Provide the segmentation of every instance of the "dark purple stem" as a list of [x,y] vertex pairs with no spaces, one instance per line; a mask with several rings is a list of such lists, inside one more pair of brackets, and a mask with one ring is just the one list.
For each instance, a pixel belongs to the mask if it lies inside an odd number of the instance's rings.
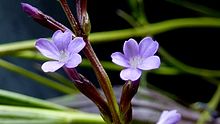
[[[106,102],[102,97],[95,87],[91,82],[81,75],[74,69],[72,69],[64,68],[64,69],[68,75],[74,83],[74,84],[81,92],[95,103],[98,107],[101,113],[104,115],[105,119],[108,119],[108,121],[111,121],[111,114],[108,106]],[[36,8],[26,3],[21,3],[22,8],[24,12],[25,12],[30,16],[31,16],[33,20],[34,20],[43,26],[44,26],[54,31],[59,30],[63,31],[63,32],[68,29],[63,25],[55,20],[49,16],[45,14]]]
[[83,38],[86,43],[86,45],[83,51],[85,55],[91,63],[92,66],[98,80],[101,87],[102,88],[107,100],[109,106],[110,112],[111,110],[112,118],[114,123],[119,124],[121,123],[119,110],[117,102],[112,86],[109,78],[103,67],[100,62],[95,53],[88,39],[88,37],[86,34],[75,19],[73,15],[70,10],[70,9],[66,0],[60,0],[60,3],[64,10],[68,19],[72,26],[73,30],[77,31],[76,34],[78,36],[83,37]]
[[[105,95],[108,102],[108,106],[106,105],[105,104],[103,108],[107,107],[110,108],[106,111],[110,110],[112,117],[113,121],[115,124],[119,124],[121,123],[119,115],[119,110],[115,95],[109,78],[103,67],[97,57],[89,41],[87,36],[83,31],[83,30],[75,19],[69,8],[68,4],[67,4],[66,0],[60,0],[60,2],[68,18],[69,22],[70,22],[76,36],[80,36],[83,37],[86,43],[86,45],[83,51],[87,58],[89,59],[94,70],[100,85],[101,86],[103,90]],[[68,29],[67,28],[52,18],[46,15],[42,12],[36,8],[28,4],[24,3],[22,3],[22,9],[29,15],[37,22],[46,27],[54,31],[58,30],[62,30],[63,32]],[[68,71],[66,72],[71,73],[70,76],[75,74],[74,71]],[[77,76],[72,79],[77,79],[82,77],[78,75],[74,75]],[[92,101],[94,101],[94,98],[92,98]],[[85,93],[86,93],[86,91],[82,91]],[[80,82],[77,83],[80,84]]]
[[65,73],[66,72],[70,78],[74,83],[73,83],[78,89],[78,90],[86,96],[96,104],[102,114],[103,114],[105,118],[110,119],[111,119],[111,114],[106,102],[105,100],[104,102],[104,100],[100,94],[97,90],[95,86],[87,79],[83,76],[79,74],[76,70],[76,69],[65,68],[64,66]]
[[80,28],[78,23],[80,22],[77,22],[77,21],[74,17],[70,9],[66,0],[59,0],[60,3],[66,15],[68,15],[68,21],[69,21],[72,28],[74,32],[77,36],[81,36],[82,32],[81,28]]
[[133,81],[133,82],[129,80],[130,81],[128,81],[123,85],[121,98],[120,101],[120,109],[121,115],[124,119],[125,122],[128,123],[131,121],[132,115],[132,110],[131,101],[133,97],[134,97],[138,90],[140,80],[139,79],[135,81]]

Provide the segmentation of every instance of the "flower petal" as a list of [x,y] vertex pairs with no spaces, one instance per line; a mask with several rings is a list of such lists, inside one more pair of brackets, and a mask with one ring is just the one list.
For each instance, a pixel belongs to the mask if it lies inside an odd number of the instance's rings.
[[67,49],[69,44],[72,39],[72,32],[70,30],[66,30],[65,32],[60,31],[62,30],[58,30],[53,34],[52,39],[59,50],[60,51]]
[[163,111],[161,115],[159,120],[160,120],[166,117],[169,112],[170,111]]
[[67,62],[66,64],[65,62],[65,66],[68,68],[74,68],[79,65],[82,61],[82,59],[80,55],[78,54],[71,54],[71,55],[68,61]]
[[153,41],[151,37],[145,37],[144,40],[143,38],[139,44],[139,54],[143,57],[148,57],[153,55],[157,52],[159,45],[157,41]]
[[131,57],[137,56],[139,53],[138,54],[139,49],[138,44],[134,39],[130,39],[127,41],[125,41],[123,48],[123,50],[125,57],[129,59]]
[[149,70],[159,68],[160,64],[160,58],[157,56],[152,56],[150,57],[149,57],[143,60],[142,63],[141,62],[138,66],[139,69],[145,70]]
[[181,117],[182,116],[178,113],[177,112],[176,110],[171,110],[173,111],[163,111],[158,122],[156,123],[159,124],[176,124],[180,121]]
[[120,74],[121,79],[126,81],[127,80],[135,81],[136,80],[140,78],[142,72],[140,71],[142,70],[136,69],[128,68],[123,70],[122,70]]
[[41,67],[44,72],[54,72],[60,68],[65,64],[57,61],[48,61],[46,62],[41,66],[43,67]]
[[37,40],[35,46],[41,53],[42,54],[47,57],[51,59],[59,60],[57,59],[59,59],[59,52],[57,48],[54,44],[54,43],[51,42],[44,38],[41,38]]
[[125,57],[121,52],[116,52],[111,55],[112,61],[113,62],[116,64],[117,64],[124,67],[129,67],[129,65],[128,61]]
[[86,45],[85,42],[82,37],[75,37],[70,43],[68,47],[68,51],[71,53],[79,53],[85,46]]

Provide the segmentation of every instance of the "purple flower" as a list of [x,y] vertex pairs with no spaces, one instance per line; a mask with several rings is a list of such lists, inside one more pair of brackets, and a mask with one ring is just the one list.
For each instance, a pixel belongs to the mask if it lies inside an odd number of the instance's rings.
[[82,37],[74,37],[76,38],[72,39],[72,33],[70,30],[66,30],[64,33],[60,30],[59,30],[55,32],[52,37],[52,42],[48,41],[47,39],[43,38],[38,39],[35,45],[35,46],[44,56],[53,60],[45,62],[41,67],[44,72],[53,72],[64,66],[68,68],[74,68],[80,64],[82,60],[81,56],[78,53],[84,48],[85,44],[85,43]]
[[173,111],[163,111],[158,122],[156,123],[159,124],[176,124],[180,121],[181,117],[182,116],[178,113],[177,112],[176,110],[171,110]]
[[144,70],[149,70],[158,68],[160,65],[160,57],[153,55],[157,52],[159,45],[157,41],[153,41],[151,37],[145,37],[144,40],[143,38],[139,44],[133,39],[130,39],[124,43],[123,50],[124,54],[120,52],[116,52],[111,55],[112,59],[112,60],[114,63],[124,67],[126,68],[122,70],[120,74],[120,77],[124,80],[129,80],[134,81],[140,78],[143,69]]

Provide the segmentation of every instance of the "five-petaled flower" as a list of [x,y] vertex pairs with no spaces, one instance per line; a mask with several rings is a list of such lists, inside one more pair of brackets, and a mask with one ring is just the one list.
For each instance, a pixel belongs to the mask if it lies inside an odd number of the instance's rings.
[[126,68],[122,70],[120,74],[120,77],[124,80],[129,80],[134,81],[140,78],[143,69],[144,70],[149,70],[158,68],[160,65],[160,57],[153,55],[157,52],[159,45],[157,41],[153,41],[151,37],[145,37],[144,40],[143,38],[139,44],[133,39],[130,39],[124,43],[123,50],[124,54],[120,52],[116,52],[111,55],[112,59],[112,60],[114,63],[124,67]]
[[171,110],[173,111],[163,111],[160,117],[158,122],[156,123],[159,124],[177,124],[180,120],[181,119],[181,115],[179,112],[178,114],[176,110]]
[[63,32],[60,30],[59,30],[55,32],[52,37],[52,42],[47,40],[48,39],[42,38],[38,39],[35,45],[36,48],[46,57],[52,59],[52,60],[45,62],[41,67],[44,72],[53,72],[64,66],[68,68],[74,68],[80,64],[82,60],[81,56],[78,53],[84,48],[85,44],[85,43],[82,37],[76,37],[72,39],[72,32],[69,30],[65,30],[67,31]]

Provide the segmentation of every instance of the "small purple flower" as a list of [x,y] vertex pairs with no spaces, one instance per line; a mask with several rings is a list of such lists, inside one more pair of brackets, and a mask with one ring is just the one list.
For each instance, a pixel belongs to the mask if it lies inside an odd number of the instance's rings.
[[140,78],[143,69],[144,70],[149,70],[158,68],[160,65],[160,57],[153,55],[157,52],[159,45],[157,41],[153,41],[151,37],[145,37],[144,40],[143,38],[139,44],[133,39],[130,39],[124,43],[123,50],[124,54],[120,52],[116,52],[111,55],[112,59],[112,60],[114,63],[124,67],[126,68],[122,70],[120,74],[120,77],[124,80],[129,80],[134,81]]
[[67,31],[63,32],[60,30],[59,30],[55,32],[52,37],[52,42],[48,41],[47,39],[43,38],[38,39],[35,45],[35,46],[44,56],[53,60],[45,62],[41,67],[44,72],[53,72],[64,66],[68,68],[74,68],[80,64],[82,60],[81,56],[78,53],[84,48],[85,44],[85,43],[82,37],[74,37],[76,38],[72,39],[72,32],[69,30],[65,30]]
[[156,123],[159,124],[176,124],[180,121],[181,117],[182,116],[178,113],[177,112],[176,110],[171,110],[173,111],[163,111],[158,122]]

